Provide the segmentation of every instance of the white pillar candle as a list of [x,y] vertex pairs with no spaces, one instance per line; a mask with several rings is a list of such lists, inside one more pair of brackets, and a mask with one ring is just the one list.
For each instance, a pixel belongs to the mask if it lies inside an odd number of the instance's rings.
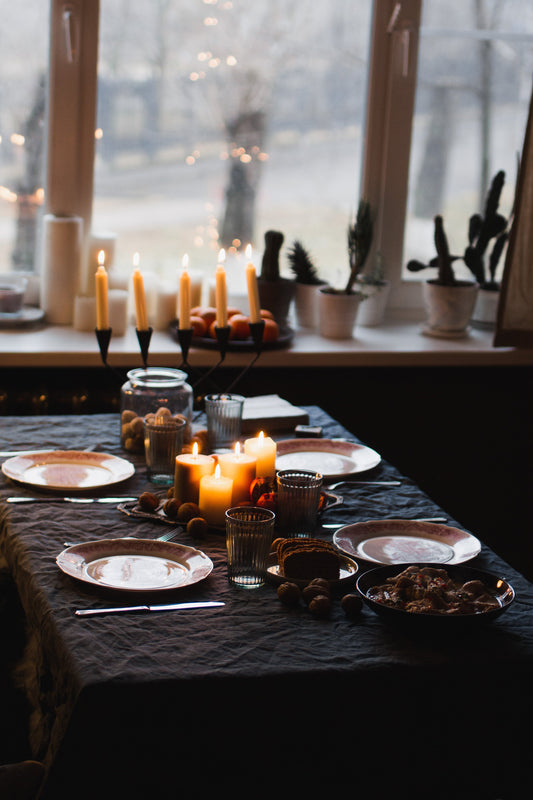
[[211,456],[200,454],[198,452],[198,446],[195,441],[192,453],[176,455],[174,487],[174,498],[182,502],[191,502],[198,503],[199,495],[199,487],[200,481],[203,476],[212,474],[215,468],[215,459]]
[[212,475],[205,475],[200,479],[199,488],[199,499],[198,504],[202,515],[210,525],[217,526],[221,526],[225,524],[225,513],[227,509],[231,507],[233,481],[232,479],[221,475],[221,469],[218,463]]
[[192,308],[194,308],[202,305],[203,284],[204,278],[204,272],[194,271],[189,272],[191,283],[191,290],[190,303]]
[[244,441],[245,454],[249,455],[256,458],[256,477],[275,477],[276,469],[275,463],[277,450],[275,442],[269,437],[265,437],[262,430],[257,437],[248,439]]
[[168,330],[169,324],[176,319],[178,294],[175,286],[167,282],[160,282],[156,292],[156,301],[154,319],[154,327],[158,330],[164,331]]
[[250,501],[250,486],[256,475],[256,458],[245,453],[241,453],[240,444],[241,443],[237,442],[233,453],[218,454],[218,462],[222,475],[233,479],[233,486],[231,504],[238,505],[241,501]]
[[[81,274],[83,223],[81,217],[75,216],[64,217],[48,214],[43,217],[43,258],[41,270],[41,304],[49,324],[72,325],[74,309],[73,299],[78,289]],[[94,271],[91,277],[89,294],[94,295]],[[85,286],[84,291],[79,293],[87,293]]]
[[77,295],[74,301],[74,315],[73,326],[75,330],[82,331],[90,331],[94,332],[96,325],[96,301],[94,296],[85,296]]
[[128,310],[128,292],[120,289],[109,289],[108,294],[109,312],[109,316],[113,333],[113,336],[123,336],[127,330]]

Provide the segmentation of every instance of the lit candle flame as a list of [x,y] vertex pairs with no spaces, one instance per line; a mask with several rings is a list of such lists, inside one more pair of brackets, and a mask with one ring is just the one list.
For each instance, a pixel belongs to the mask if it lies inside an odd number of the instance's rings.
[[182,259],[182,266],[183,268],[187,268],[189,264],[189,258],[188,254],[184,254],[183,258]]
[[262,430],[258,435],[258,437],[257,437],[260,443],[263,443],[264,438],[264,434]]
[[251,244],[248,244],[246,247],[245,252],[247,259],[250,260],[252,259],[252,248]]
[[215,468],[214,475],[215,480],[218,479],[220,479],[221,475],[221,473],[220,464],[217,464]]
[[198,457],[198,442],[195,441],[193,444],[192,449],[192,453],[193,457]]
[[103,266],[105,262],[105,252],[104,250],[100,250],[98,253],[98,264],[101,266]]
[[139,264],[140,257],[138,252],[135,252],[133,256],[133,263],[134,267],[137,267]]
[[223,263],[225,260],[225,250],[222,248],[219,252],[218,257],[218,261],[219,263]]
[[238,458],[240,455],[240,442],[237,442],[235,445],[235,456]]

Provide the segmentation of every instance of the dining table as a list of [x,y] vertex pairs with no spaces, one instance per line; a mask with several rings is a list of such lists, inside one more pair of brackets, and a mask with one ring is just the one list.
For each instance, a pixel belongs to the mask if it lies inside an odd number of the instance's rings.
[[[157,489],[148,481],[144,454],[127,453],[121,445],[119,413],[81,415],[13,416],[1,418],[0,451],[85,450],[113,455],[132,463],[134,471],[119,482],[79,493],[92,498],[116,497],[112,503],[57,503],[57,491],[0,474],[0,559],[13,582],[23,611],[24,649],[15,672],[30,707],[29,732],[32,757],[44,763],[46,775],[39,797],[54,800],[65,798],[205,797],[225,791],[249,797],[321,797],[324,792],[363,797],[486,798],[493,800],[522,797],[531,783],[533,692],[533,584],[482,542],[468,565],[499,576],[512,585],[516,598],[500,616],[469,625],[402,624],[378,614],[365,603],[358,614],[347,615],[341,598],[357,592],[353,575],[336,587],[327,616],[313,615],[304,601],[292,606],[280,602],[276,577],[253,589],[237,588],[228,581],[225,530],[211,529],[195,537],[177,523],[175,541],[199,550],[213,563],[208,575],[197,582],[146,596],[80,580],[60,569],[56,560],[66,543],[127,538],[155,539],[173,526],[166,520],[127,514],[119,498]],[[349,473],[333,491],[339,502],[322,512],[314,536],[332,542],[337,528],[370,520],[445,518],[446,524],[476,538],[380,453],[378,463],[362,472]],[[181,611],[78,616],[75,610],[190,601],[220,601],[225,605]],[[358,443],[356,417],[351,432],[316,405],[304,406],[322,440]],[[356,557],[356,578],[378,564]],[[6,502],[12,496],[41,498],[42,502]],[[278,443],[296,438],[290,429],[276,436]],[[428,440],[427,460],[434,457]],[[195,425],[206,426],[201,415]]]

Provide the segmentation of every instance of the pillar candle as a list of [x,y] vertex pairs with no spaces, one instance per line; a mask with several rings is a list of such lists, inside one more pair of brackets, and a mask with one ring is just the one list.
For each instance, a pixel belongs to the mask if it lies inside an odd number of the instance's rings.
[[98,255],[99,265],[95,275],[96,301],[96,326],[98,330],[104,330],[109,328],[108,291],[108,284],[107,273],[103,261],[105,253],[102,250]]
[[248,501],[250,498],[250,486],[256,475],[256,457],[240,452],[240,443],[237,442],[233,453],[218,454],[218,461],[222,475],[233,479],[232,505],[237,505],[243,501]]
[[205,475],[200,479],[199,490],[199,499],[198,503],[202,516],[205,518],[209,525],[220,526],[225,524],[225,511],[232,506],[232,497],[233,479],[221,475],[221,469],[218,463],[212,475]]
[[133,274],[133,284],[136,312],[136,326],[138,330],[148,330],[148,322],[146,308],[146,301],[144,289],[144,283],[142,275],[137,267],[138,263],[138,255],[137,252],[134,256],[134,264],[135,268]]
[[188,454],[181,454],[176,456],[175,465],[174,492],[174,498],[182,502],[191,502],[198,503],[199,497],[199,487],[200,481],[203,476],[212,474],[215,467],[215,459],[211,456],[200,454],[198,452],[198,446],[196,442],[193,446],[193,452]]
[[180,279],[179,286],[179,312],[178,316],[180,329],[190,329],[191,291],[191,282],[185,260],[186,256],[184,256],[183,269]]
[[[254,264],[250,260],[246,267],[246,277],[248,293],[250,320],[253,323],[261,321],[260,307],[260,303],[256,271]],[[246,250],[247,257],[251,259],[251,248],[249,244]]]
[[262,430],[257,437],[245,440],[244,445],[246,454],[256,458],[256,477],[275,477],[276,469],[275,465],[277,448],[275,442],[269,437],[265,437]]

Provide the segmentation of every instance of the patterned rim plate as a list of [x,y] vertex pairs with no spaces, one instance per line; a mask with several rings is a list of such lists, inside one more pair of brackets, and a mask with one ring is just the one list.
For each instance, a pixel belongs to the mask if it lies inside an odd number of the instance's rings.
[[355,443],[328,439],[302,438],[303,439],[284,440],[277,443],[277,449],[276,468],[280,470],[289,469],[303,470],[319,472],[328,480],[344,477],[348,475],[367,471],[377,466],[381,461],[381,456],[374,450],[366,446]]
[[333,542],[340,550],[351,557],[379,564],[397,564],[419,562],[449,564],[458,564],[469,560],[478,555],[481,550],[481,542],[468,532],[442,524],[398,519],[384,519],[367,521],[344,526],[334,533]]
[[201,551],[179,543],[145,539],[129,539],[125,538],[94,541],[71,546],[60,553],[56,560],[58,567],[66,574],[80,581],[103,588],[129,592],[157,592],[191,585],[204,579],[211,573],[213,566],[212,560]]
[[2,464],[2,471],[7,477],[24,484],[49,489],[73,491],[98,488],[126,480],[134,474],[135,469],[132,463],[124,459],[108,454],[83,451],[70,451],[56,450],[12,457]]

